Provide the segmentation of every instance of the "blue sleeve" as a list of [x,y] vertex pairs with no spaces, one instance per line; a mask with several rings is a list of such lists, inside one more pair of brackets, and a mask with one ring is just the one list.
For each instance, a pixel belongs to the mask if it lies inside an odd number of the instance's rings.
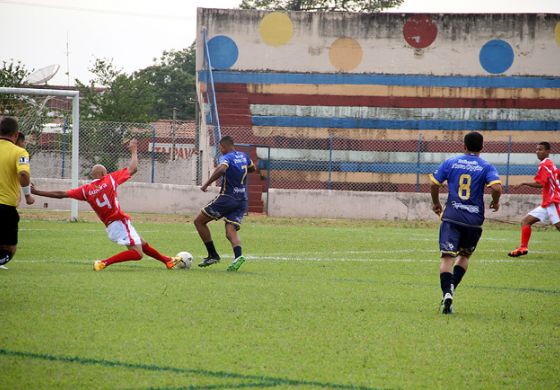
[[222,155],[218,160],[218,165],[224,164],[228,166],[230,165],[229,156],[230,155]]
[[449,171],[449,160],[445,160],[440,166],[431,176],[432,181],[436,180],[435,181],[436,184],[443,185],[444,182],[448,179]]
[[493,165],[489,164],[486,174],[485,178],[487,186],[490,186],[497,183],[501,183],[501,182],[500,178],[496,169]]

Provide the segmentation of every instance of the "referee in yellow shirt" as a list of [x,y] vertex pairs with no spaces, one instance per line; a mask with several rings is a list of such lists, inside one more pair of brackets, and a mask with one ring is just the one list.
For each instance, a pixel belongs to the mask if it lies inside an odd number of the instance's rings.
[[29,153],[24,149],[15,145],[19,132],[17,120],[11,117],[5,117],[0,122],[0,269],[6,269],[5,264],[9,262],[14,256],[16,251],[18,236],[18,228],[19,216],[16,208],[21,187],[28,205],[34,203],[34,199],[31,194],[30,183],[30,176]]

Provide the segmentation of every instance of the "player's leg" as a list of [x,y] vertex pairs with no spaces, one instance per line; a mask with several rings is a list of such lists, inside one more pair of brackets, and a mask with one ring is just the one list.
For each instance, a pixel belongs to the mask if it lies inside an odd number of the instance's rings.
[[[216,218],[208,215],[203,209],[195,219],[194,224],[198,233],[206,248],[208,254],[199,265],[199,267],[206,267],[210,265],[214,264],[220,261],[220,257],[215,248],[212,238],[211,233],[207,225],[211,221]],[[210,205],[206,207],[207,209]]]
[[247,209],[247,201],[242,200],[238,202],[235,208],[226,214],[224,215],[225,223],[226,236],[230,242],[234,253],[234,261],[228,266],[227,271],[237,271],[245,261],[245,258],[242,254],[242,250],[241,241],[237,232],[240,230],[242,221]]
[[167,256],[162,254],[154,248],[148,243],[141,238],[141,244],[142,244],[141,248],[144,254],[145,254],[165,264],[167,269],[171,269],[182,260],[180,257],[173,257]]
[[459,251],[457,259],[453,268],[453,281],[454,289],[455,291],[463,278],[468,268],[470,258],[476,249],[477,245],[482,233],[482,228],[466,227],[458,227],[461,231],[461,235],[459,243]]
[[16,208],[12,206],[0,205],[0,269],[7,269],[6,264],[14,258],[17,249],[18,237],[18,231],[19,215]]
[[508,256],[513,257],[517,257],[525,255],[528,253],[528,246],[532,231],[532,225],[539,221],[543,222],[548,219],[547,210],[539,206],[530,212],[524,217],[522,221],[521,232],[521,239],[519,247],[515,249],[508,253]]
[[137,261],[143,258],[141,239],[136,231],[127,219],[120,221],[115,221],[106,228],[109,238],[114,242],[120,245],[126,246],[128,249],[115,255],[103,260],[99,260],[94,263],[93,269],[96,271],[100,271],[113,264],[129,261]]
[[454,289],[453,282],[453,274],[452,272],[455,259],[458,254],[460,235],[457,225],[444,221],[440,224],[439,243],[441,255],[440,270],[440,285],[442,292],[442,314],[452,314],[453,293]]

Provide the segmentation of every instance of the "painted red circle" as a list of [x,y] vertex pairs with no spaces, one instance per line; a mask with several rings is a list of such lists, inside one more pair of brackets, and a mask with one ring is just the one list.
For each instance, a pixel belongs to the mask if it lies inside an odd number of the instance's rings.
[[429,15],[419,14],[421,15],[414,15],[408,18],[403,27],[403,34],[406,42],[411,46],[418,49],[428,47],[435,40],[438,31],[437,26]]

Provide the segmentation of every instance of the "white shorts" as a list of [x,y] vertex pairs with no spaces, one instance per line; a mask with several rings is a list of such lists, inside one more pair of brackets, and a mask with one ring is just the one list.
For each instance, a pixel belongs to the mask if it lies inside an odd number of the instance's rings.
[[120,245],[128,246],[141,245],[141,239],[137,232],[129,220],[119,220],[113,222],[106,227],[109,239],[114,242]]
[[548,220],[554,225],[560,222],[560,204],[556,203],[552,203],[547,207],[545,208],[541,206],[538,207],[529,212],[528,214],[540,220],[540,222],[547,222]]

